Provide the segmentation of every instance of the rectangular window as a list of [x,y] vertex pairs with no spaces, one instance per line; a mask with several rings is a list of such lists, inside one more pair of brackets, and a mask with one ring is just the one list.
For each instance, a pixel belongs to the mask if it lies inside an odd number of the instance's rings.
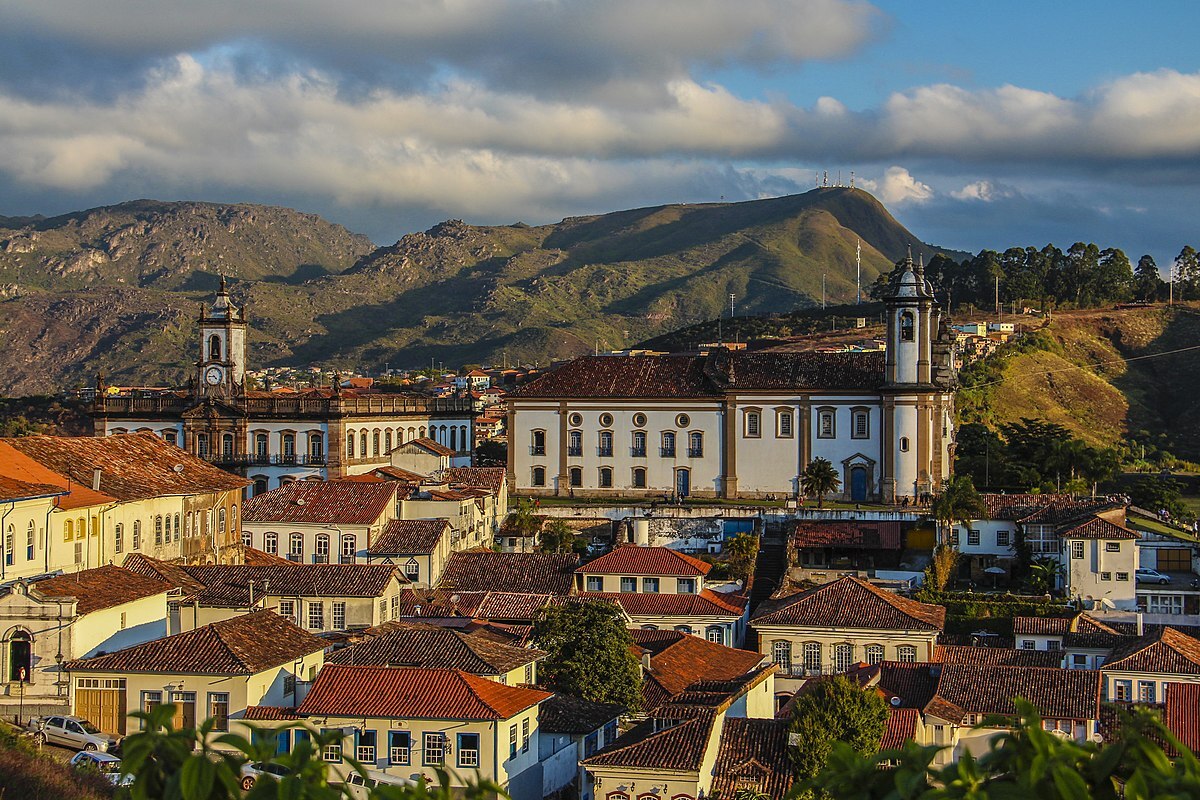
[[1129,572],[1116,572],[1116,581],[1123,581],[1127,582],[1129,579]]
[[324,617],[324,608],[322,602],[309,602],[307,607],[308,609],[308,628],[315,630],[325,630]]
[[695,593],[696,589],[695,578],[679,578],[677,581],[677,592],[682,594],[687,593]]
[[833,411],[820,411],[818,414],[818,430],[817,434],[818,438],[834,438],[835,434],[835,419]]
[[958,547],[960,543],[960,534],[958,528],[951,529],[950,538],[950,544],[955,547]]
[[1086,668],[1087,664],[1087,658],[1086,654],[1072,654],[1072,665],[1076,668]]
[[1084,541],[1073,541],[1071,544],[1071,555],[1072,559],[1084,559]]
[[[146,713],[149,713],[162,704],[164,694],[160,691],[143,691],[141,694],[141,710]],[[144,720],[141,725],[144,727]]]
[[1121,548],[1120,542],[1114,541],[1110,541],[1105,543],[1105,552],[1120,552]]
[[424,733],[423,765],[440,765],[444,763],[444,738],[442,733]]
[[586,758],[595,754],[598,749],[598,738],[597,734],[593,732],[585,737],[584,757]]
[[996,534],[996,544],[1000,547],[1005,547],[1009,546],[1010,541],[1009,537],[1010,533],[1008,530],[999,530]]
[[869,438],[869,414],[865,411],[855,411],[853,420],[852,438],[861,439]]
[[480,761],[479,735],[475,733],[459,733],[457,737],[457,767],[462,768],[478,768]]
[[332,603],[331,613],[333,630],[344,630],[346,626],[346,602],[336,601]]
[[1046,644],[1047,645],[1046,649],[1049,651],[1055,651],[1060,649],[1060,642],[1057,640],[1048,640]]
[[518,732],[517,725],[514,724],[509,727],[509,759],[516,757],[518,746]]
[[396,620],[399,616],[399,601],[400,599],[398,595],[393,595],[390,600],[391,618]]
[[1156,683],[1153,681],[1138,681],[1138,701],[1142,703],[1156,703]]
[[1036,650],[1036,642],[1033,640],[1022,640],[1021,645],[1021,649],[1028,650]]
[[411,748],[411,734],[407,731],[394,731],[389,731],[388,737],[389,753],[389,763],[393,765],[408,765],[410,762]]
[[296,621],[295,616],[295,600],[281,600],[279,606],[279,615],[290,620],[294,623]]
[[285,695],[293,695],[295,692],[296,679],[295,675],[288,674],[284,676],[283,691]]
[[587,576],[587,591],[592,592],[603,592],[603,576]]
[[373,764],[376,760],[376,745],[377,739],[375,730],[363,730],[358,733],[356,749],[356,759],[365,764]]
[[1112,577],[1111,572],[1105,571],[1100,572],[1100,581],[1111,581]]
[[659,593],[659,579],[655,577],[645,577],[642,582],[642,591],[648,593]]
[[620,580],[620,592],[637,592],[637,579],[633,577],[622,577]]
[[1132,681],[1128,680],[1114,680],[1114,700],[1119,701],[1124,701],[1129,702],[1132,698]]
[[[341,762],[342,758],[342,746],[341,739],[337,738],[332,742],[325,745],[322,750],[322,760],[329,763],[334,763]],[[326,735],[333,734],[341,734],[341,729],[322,729],[322,734]]]
[[533,684],[535,679],[534,672],[534,663],[530,663],[525,666],[524,675],[524,682],[527,684]]
[[528,752],[530,744],[530,721],[527,716],[521,723],[522,729],[522,752]]
[[791,438],[793,435],[793,414],[789,411],[779,411],[777,417],[777,436],[780,438]]
[[214,724],[213,729],[217,731],[228,731],[229,697],[229,693],[208,693],[208,716],[213,720]]
[[756,438],[761,436],[761,420],[760,415],[757,411],[746,412],[745,421],[745,436],[748,438]]
[[980,546],[980,530],[969,529],[967,537],[968,546]]

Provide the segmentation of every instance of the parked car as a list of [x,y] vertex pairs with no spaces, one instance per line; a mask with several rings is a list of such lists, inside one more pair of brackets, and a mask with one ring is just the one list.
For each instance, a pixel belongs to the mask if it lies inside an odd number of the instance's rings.
[[108,752],[115,750],[120,740],[117,736],[103,732],[92,723],[80,717],[68,716],[35,717],[28,722],[27,729],[39,744],[51,743],[67,746],[78,750]]
[[290,770],[286,767],[278,764],[258,762],[244,765],[241,770],[241,786],[245,791],[251,789],[259,778],[264,775],[268,775],[278,778],[290,774]]
[[77,753],[69,762],[73,768],[93,770],[99,772],[114,785],[125,786],[132,784],[134,776],[129,774],[121,775],[121,759],[106,752],[84,750]]
[[1147,568],[1138,568],[1135,577],[1136,582],[1145,583],[1156,583],[1161,585],[1165,585],[1172,582],[1172,578],[1168,575],[1161,573],[1155,569]]
[[390,775],[373,770],[366,770],[366,777],[352,771],[345,778],[345,787],[350,795],[357,800],[367,800],[372,789],[379,785],[402,786],[411,786],[416,785],[415,781],[408,778]]

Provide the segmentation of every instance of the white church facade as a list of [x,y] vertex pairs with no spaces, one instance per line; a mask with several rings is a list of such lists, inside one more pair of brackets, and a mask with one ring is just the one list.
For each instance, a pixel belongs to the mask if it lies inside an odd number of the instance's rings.
[[586,497],[660,497],[782,498],[800,495],[800,476],[808,462],[821,457],[831,462],[841,478],[843,500],[890,503],[936,492],[951,470],[953,434],[953,341],[946,335],[938,306],[921,267],[908,258],[892,273],[887,304],[887,352],[837,353],[714,350],[702,355],[620,355],[579,358],[548,373],[509,396],[509,483],[517,494]]
[[233,304],[224,280],[211,308],[201,308],[199,319],[199,357],[187,388],[156,393],[108,393],[101,380],[91,412],[96,436],[130,432],[151,432],[215,465],[251,478],[255,495],[296,480],[324,480],[365,473],[391,463],[389,452],[407,442],[426,437],[454,451],[453,465],[469,464],[473,447],[475,411],[470,398],[433,398],[420,395],[379,393],[343,388],[336,379],[333,386],[284,393],[246,389],[247,309]]

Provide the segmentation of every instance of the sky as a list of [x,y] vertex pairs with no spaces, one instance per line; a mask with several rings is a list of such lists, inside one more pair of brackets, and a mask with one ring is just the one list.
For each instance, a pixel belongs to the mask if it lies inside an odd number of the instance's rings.
[[139,198],[269,203],[317,213],[384,244],[450,217],[477,224],[546,223],[570,216],[667,203],[745,200],[808,191],[822,172],[870,190],[924,242],[964,250],[1091,241],[1168,262],[1185,244],[1200,245],[1193,221],[1200,202],[1200,51],[1190,37],[1200,26],[1200,4],[1193,2],[875,0],[260,0],[0,0],[0,216],[50,215]]

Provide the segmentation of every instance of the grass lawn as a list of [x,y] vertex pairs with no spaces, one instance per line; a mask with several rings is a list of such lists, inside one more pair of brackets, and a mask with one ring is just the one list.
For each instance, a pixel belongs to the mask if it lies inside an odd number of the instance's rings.
[[1127,519],[1127,525],[1132,529],[1157,533],[1177,538],[1193,541],[1200,541],[1195,535],[1163,524],[1157,521],[1140,516],[1130,515]]

